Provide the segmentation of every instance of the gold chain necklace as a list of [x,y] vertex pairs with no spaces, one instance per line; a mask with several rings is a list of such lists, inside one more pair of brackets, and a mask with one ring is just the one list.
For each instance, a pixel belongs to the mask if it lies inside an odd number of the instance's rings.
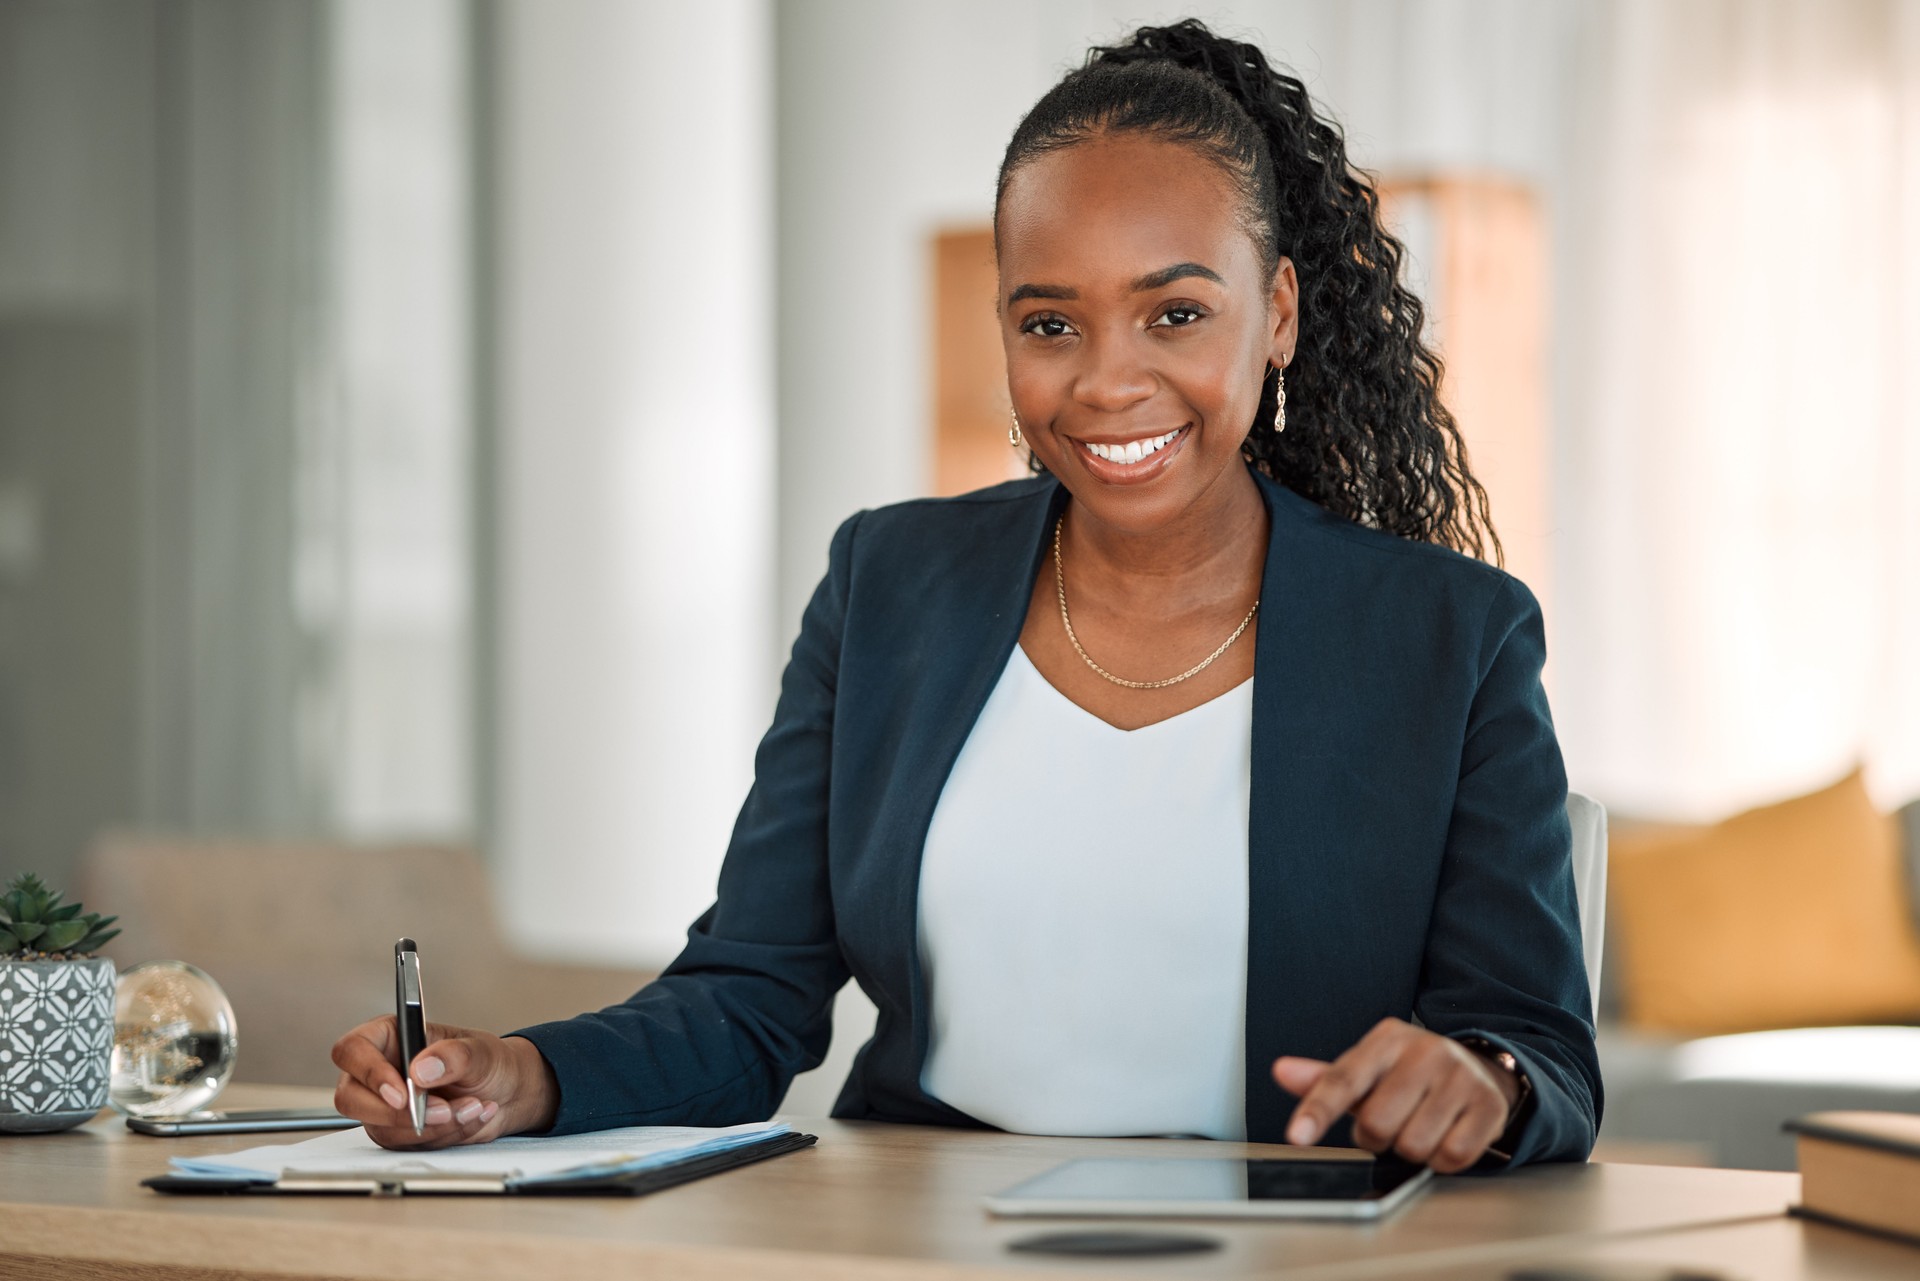
[[1156,681],[1134,681],[1118,677],[1107,671],[1094,661],[1082,647],[1072,626],[1067,608],[1061,547],[1064,514],[1056,524],[1053,542],[1053,557],[1056,573],[1057,596],[1063,625],[1074,650],[1095,673],[1114,684],[1133,689],[1155,689],[1167,687],[1187,680],[1205,669],[1223,654],[1244,632],[1253,620],[1260,605],[1257,598],[1245,618],[1227,639],[1201,662],[1178,676]]

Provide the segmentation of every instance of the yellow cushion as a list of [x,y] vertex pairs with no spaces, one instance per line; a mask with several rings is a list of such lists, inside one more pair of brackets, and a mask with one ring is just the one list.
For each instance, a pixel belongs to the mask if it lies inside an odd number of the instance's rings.
[[1613,840],[1609,853],[1611,913],[1620,933],[1627,1021],[1646,1028],[1697,1034],[1830,1024],[1906,1021],[1920,1017],[1920,943],[1908,912],[1896,819],[1874,810],[1858,769],[1839,783],[1812,794],[1749,811],[1707,828]]

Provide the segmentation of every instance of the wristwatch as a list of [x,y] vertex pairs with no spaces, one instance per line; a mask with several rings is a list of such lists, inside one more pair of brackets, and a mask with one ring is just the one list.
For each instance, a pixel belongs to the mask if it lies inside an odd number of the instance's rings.
[[1515,1055],[1484,1036],[1466,1035],[1455,1038],[1458,1043],[1512,1076],[1519,1090],[1509,1111],[1507,1123],[1502,1133],[1488,1148],[1488,1154],[1506,1160],[1511,1158],[1518,1130],[1526,1116],[1527,1106],[1533,1095],[1532,1083],[1526,1072],[1521,1068]]

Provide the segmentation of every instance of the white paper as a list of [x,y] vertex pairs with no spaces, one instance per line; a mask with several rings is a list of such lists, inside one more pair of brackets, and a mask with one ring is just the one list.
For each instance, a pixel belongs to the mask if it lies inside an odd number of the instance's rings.
[[738,1148],[767,1136],[791,1130],[785,1122],[768,1122],[721,1128],[669,1127],[633,1127],[554,1137],[514,1136],[487,1143],[420,1152],[387,1150],[373,1142],[363,1129],[337,1131],[299,1143],[264,1146],[216,1156],[171,1158],[173,1172],[181,1176],[274,1182],[287,1172],[338,1174],[360,1172],[383,1174],[440,1173],[492,1176],[519,1183],[639,1171]]

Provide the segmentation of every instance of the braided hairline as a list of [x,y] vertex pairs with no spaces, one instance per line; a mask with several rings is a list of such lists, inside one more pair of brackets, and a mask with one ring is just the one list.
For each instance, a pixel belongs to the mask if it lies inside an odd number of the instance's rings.
[[[1378,193],[1366,176],[1349,164],[1341,130],[1316,111],[1301,81],[1273,69],[1258,46],[1218,36],[1191,18],[1168,28],[1142,27],[1128,43],[1091,49],[1086,62],[1039,102],[1016,132],[1001,169],[999,190],[1024,162],[1111,129],[1136,130],[1199,148],[1231,174],[1246,206],[1245,222],[1270,271],[1283,255],[1294,262],[1300,285],[1300,342],[1287,371],[1289,430],[1282,436],[1265,429],[1276,408],[1275,376],[1265,378],[1255,424],[1242,451],[1257,468],[1320,505],[1351,520],[1504,563],[1485,491],[1469,469],[1465,442],[1438,392],[1444,365],[1421,338],[1425,307],[1400,281],[1405,247],[1380,224]],[[1210,110],[1184,119],[1144,119],[1147,82],[1125,70],[1145,63],[1157,67],[1145,77],[1161,81],[1169,64],[1199,73],[1237,108],[1264,145],[1250,144],[1245,127]],[[1111,97],[1106,109],[1049,120],[1046,110],[1073,115],[1065,96],[1097,82]]]

